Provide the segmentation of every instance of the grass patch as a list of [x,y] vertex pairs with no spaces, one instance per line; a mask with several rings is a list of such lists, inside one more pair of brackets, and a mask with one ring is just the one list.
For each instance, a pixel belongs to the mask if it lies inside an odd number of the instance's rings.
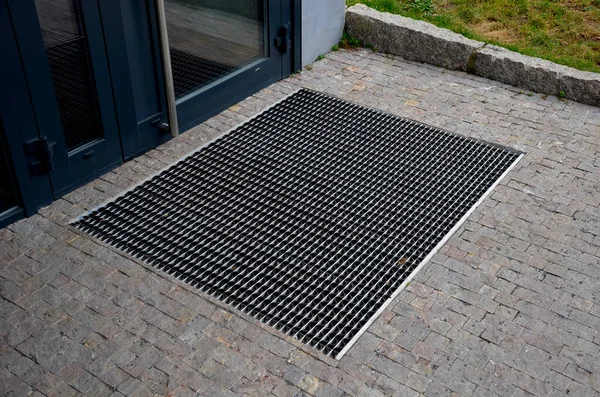
[[367,48],[374,50],[376,49],[369,43],[364,43],[358,39],[353,37],[344,30],[342,37],[338,43],[331,49],[336,51],[340,48],[347,49],[352,49],[360,47]]
[[440,27],[446,28],[470,38],[501,46],[531,56],[538,57],[582,70],[600,73],[600,0],[345,0],[349,6],[359,3],[363,3],[372,8],[430,22]]

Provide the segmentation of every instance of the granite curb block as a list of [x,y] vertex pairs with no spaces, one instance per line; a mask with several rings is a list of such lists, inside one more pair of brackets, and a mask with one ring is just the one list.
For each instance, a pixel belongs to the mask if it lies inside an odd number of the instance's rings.
[[379,12],[362,4],[358,4],[348,8],[346,15],[346,29],[348,33],[366,43],[372,44],[379,51],[399,55],[407,59],[431,64],[453,70],[467,71],[471,55],[479,48],[485,44],[468,38],[445,29],[440,29],[429,23],[392,14]]
[[527,56],[495,46],[466,38],[447,29],[439,28],[432,24],[388,13],[379,12],[362,4],[358,4],[347,9],[346,16],[346,29],[350,35],[373,46],[380,51],[400,56],[409,60],[427,63],[453,70],[463,71],[528,90],[553,95],[563,95],[568,98],[588,105],[600,106],[600,74],[581,71],[537,58]]

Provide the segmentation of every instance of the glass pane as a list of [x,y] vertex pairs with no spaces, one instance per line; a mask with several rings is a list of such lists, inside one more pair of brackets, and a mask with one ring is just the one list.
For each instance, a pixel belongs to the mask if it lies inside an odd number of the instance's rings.
[[187,95],[258,59],[265,57],[266,46],[264,0],[166,0],[165,4],[175,90],[177,98]]
[[74,0],[35,0],[36,6],[43,36],[65,139],[69,151],[103,136],[96,89],[88,46],[78,1]]
[[14,183],[12,176],[12,164],[5,142],[5,133],[1,118],[0,121],[0,215],[4,212],[19,204]]

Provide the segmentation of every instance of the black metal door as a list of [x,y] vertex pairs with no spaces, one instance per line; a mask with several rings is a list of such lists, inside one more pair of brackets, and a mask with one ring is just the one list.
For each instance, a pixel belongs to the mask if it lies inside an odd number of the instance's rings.
[[106,46],[104,40],[103,27],[98,2],[81,0],[7,0],[8,9],[20,55],[20,61],[25,75],[31,103],[37,124],[39,138],[25,142],[24,149],[29,159],[30,171],[34,174],[49,173],[53,194],[56,198],[122,162],[122,155]]
[[[119,0],[124,30],[126,54],[116,59],[127,58],[129,73],[115,73],[113,77],[129,78],[129,84],[115,84],[114,90],[130,86],[135,107],[134,111],[119,111],[118,117],[131,114],[133,119],[128,123],[136,133],[120,134],[125,161],[130,159],[170,139],[169,130],[160,127],[168,120],[164,60],[161,54],[159,12],[160,3],[165,2],[167,36],[170,40],[170,48],[165,51],[172,60],[179,132],[183,132],[271,83],[289,75],[292,71],[300,68],[300,0]],[[109,48],[115,40],[107,40]],[[124,95],[116,95],[117,102]]]
[[165,0],[165,7],[170,55],[180,131],[185,130],[267,85],[290,74],[292,65],[292,9],[290,0],[227,0]]

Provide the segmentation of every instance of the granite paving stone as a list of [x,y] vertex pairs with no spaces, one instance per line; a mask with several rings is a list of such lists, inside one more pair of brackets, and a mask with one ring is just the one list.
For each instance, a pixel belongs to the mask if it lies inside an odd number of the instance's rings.
[[[17,222],[0,231],[0,380],[7,395],[88,396],[356,396],[600,396],[600,109],[551,96],[535,94],[480,77],[405,60],[395,56],[359,49],[334,51],[307,70],[269,86],[209,120],[61,198],[32,217]],[[527,155],[365,333],[340,361],[329,358],[215,299],[70,228],[66,222],[105,201],[302,87],[337,95],[351,101],[479,139],[521,150]]]

